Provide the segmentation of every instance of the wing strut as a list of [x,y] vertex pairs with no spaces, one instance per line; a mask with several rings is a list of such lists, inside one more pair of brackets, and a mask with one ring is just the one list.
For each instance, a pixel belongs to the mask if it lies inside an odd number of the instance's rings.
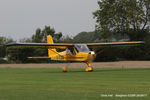
[[103,52],[107,49],[109,48],[105,48],[96,53],[97,54],[99,54]]

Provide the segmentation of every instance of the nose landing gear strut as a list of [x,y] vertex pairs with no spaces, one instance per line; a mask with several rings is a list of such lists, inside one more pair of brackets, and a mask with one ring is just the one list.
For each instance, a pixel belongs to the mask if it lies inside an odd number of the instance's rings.
[[85,63],[89,66],[84,70],[87,72],[92,72],[94,70],[92,66],[91,68],[91,64],[88,62]]

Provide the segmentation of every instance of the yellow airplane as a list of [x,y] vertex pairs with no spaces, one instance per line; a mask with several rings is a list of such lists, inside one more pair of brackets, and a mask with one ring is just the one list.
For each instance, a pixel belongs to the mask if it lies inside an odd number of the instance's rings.
[[[74,44],[58,43],[54,43],[52,38],[51,35],[48,35],[47,38],[47,43],[10,43],[6,45],[9,46],[26,46],[37,47],[41,47],[48,48],[48,57],[27,57],[31,59],[34,58],[47,58],[51,60],[60,61],[73,61],[84,62],[86,63],[88,67],[86,69],[87,72],[89,72],[93,71],[93,66],[92,68],[91,63],[96,57],[96,53],[93,51],[89,51],[91,50],[87,47],[90,46],[88,47],[98,46],[102,47],[104,46],[108,47],[106,46],[119,45],[127,45],[140,44],[144,44],[144,42],[143,41],[129,42],[119,42],[103,43],[94,43],[78,44]],[[65,51],[61,52],[57,52],[56,48],[57,49],[65,49]],[[67,72],[67,67],[64,67],[62,68],[63,72]],[[104,51],[103,50],[101,51],[100,52],[100,53]]]

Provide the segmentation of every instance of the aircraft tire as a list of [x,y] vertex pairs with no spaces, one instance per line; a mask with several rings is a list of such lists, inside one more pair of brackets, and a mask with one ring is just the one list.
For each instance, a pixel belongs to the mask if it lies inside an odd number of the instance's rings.
[[92,72],[93,71],[93,67],[89,67],[85,69],[87,73],[88,72]]
[[63,72],[67,72],[67,67],[63,67],[62,70]]

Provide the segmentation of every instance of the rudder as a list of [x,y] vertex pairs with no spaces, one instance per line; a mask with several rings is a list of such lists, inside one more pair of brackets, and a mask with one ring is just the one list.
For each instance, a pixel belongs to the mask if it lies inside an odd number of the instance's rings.
[[[56,55],[57,53],[56,49],[54,48],[48,48],[48,55],[49,57],[53,55]],[[53,40],[51,35],[48,35],[47,38],[47,44],[54,44]]]

